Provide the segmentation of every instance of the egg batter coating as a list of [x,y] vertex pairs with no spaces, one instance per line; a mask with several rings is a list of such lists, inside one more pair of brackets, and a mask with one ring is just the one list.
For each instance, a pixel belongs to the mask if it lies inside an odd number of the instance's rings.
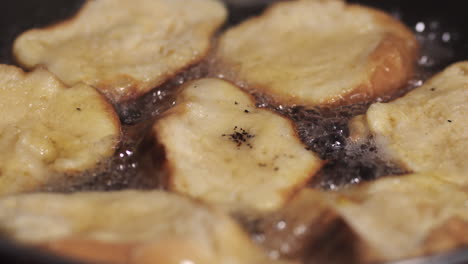
[[236,86],[219,79],[202,79],[187,84],[177,100],[177,105],[156,122],[153,129],[157,143],[164,148],[167,174],[167,188],[209,202],[222,205],[234,211],[254,210],[267,211],[279,208],[297,190],[303,186],[320,169],[324,162],[318,158],[316,154],[307,150],[300,140],[291,121],[269,110],[256,107],[253,98]]
[[72,85],[83,82],[98,89],[113,101],[124,101],[133,99],[153,89],[184,69],[200,61],[208,53],[212,36],[225,19],[226,11],[222,3],[216,0],[99,0],[97,1],[87,1],[76,16],[59,24],[41,29],[32,29],[19,36],[15,41],[13,51],[18,62],[29,69],[39,65],[44,65],[68,85]]
[[[468,62],[461,62],[453,65],[429,80],[422,86],[417,88],[400,98],[388,103],[377,103],[372,105],[364,116],[358,116],[351,121],[351,127],[363,127],[368,128],[360,132],[356,132],[356,136],[369,134],[374,138],[380,151],[385,155],[407,169],[414,172],[439,171],[458,172],[455,174],[468,175],[467,151],[468,147],[468,90]],[[452,180],[461,184],[468,184],[468,179],[461,178]]]
[[84,84],[79,84],[70,88],[66,86],[45,69],[40,68],[30,73],[25,73],[20,69],[13,66],[0,65],[0,195],[34,190],[67,174],[72,174],[93,168],[100,162],[113,155],[120,138],[120,122],[114,110],[104,97],[93,88]]
[[387,14],[375,9],[349,4],[339,0],[298,0],[281,2],[273,5],[263,15],[248,20],[228,30],[220,38],[216,53],[218,63],[214,64],[226,78],[243,83],[250,89],[268,95],[280,104],[313,106],[320,105],[340,105],[373,100],[378,97],[390,95],[404,86],[413,72],[418,51],[418,44],[412,32],[401,23]]
[[93,263],[138,264],[153,264],[162,263],[166,264],[195,263],[218,264],[263,264],[272,263],[281,264],[292,263],[269,259],[264,252],[250,241],[247,234],[229,217],[219,211],[185,197],[162,191],[123,191],[119,192],[89,192],[69,194],[26,194],[7,197],[0,199],[0,230],[11,238],[28,245],[38,247],[62,255]]

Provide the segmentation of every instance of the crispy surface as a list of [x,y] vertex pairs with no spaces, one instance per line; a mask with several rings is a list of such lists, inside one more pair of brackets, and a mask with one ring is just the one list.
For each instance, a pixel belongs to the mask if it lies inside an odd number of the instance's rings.
[[[454,171],[465,176],[468,172],[467,152],[468,146],[468,107],[468,62],[461,62],[451,66],[428,81],[422,86],[412,91],[403,97],[389,103],[376,103],[369,108],[364,120],[357,118],[351,122],[365,123],[381,150],[388,156],[409,170],[417,172],[438,170],[445,171]],[[461,184],[468,185],[468,179],[450,179]]]
[[21,242],[42,247],[60,254],[86,260],[113,263],[144,264],[148,263],[181,264],[184,260],[196,263],[217,263],[236,264],[277,263],[266,257],[264,253],[251,242],[246,235],[230,218],[219,212],[189,199],[162,191],[143,192],[133,191],[122,192],[59,194],[32,194],[13,196],[0,199],[0,231]]
[[261,16],[249,20],[229,30],[221,37],[216,54],[221,65],[227,69],[225,75],[244,82],[253,90],[257,90],[269,95],[279,103],[304,105],[345,104],[369,100],[392,93],[403,86],[412,73],[418,49],[416,39],[405,26],[388,15],[374,9],[353,5],[348,5],[338,0],[298,0],[275,4]]
[[14,43],[14,53],[18,61],[28,69],[40,64],[44,65],[66,83],[70,85],[82,82],[95,87],[104,93],[114,101],[122,101],[137,97],[159,85],[183,69],[201,60],[208,51],[213,33],[224,22],[226,12],[222,4],[215,0],[139,0],[135,1],[119,0],[101,0],[97,1],[88,1],[79,13],[73,18],[60,24],[42,29],[32,29],[22,34]]
[[211,202],[224,205],[234,210],[241,209],[271,210],[280,207],[290,195],[305,184],[319,169],[323,163],[314,153],[307,151],[299,139],[290,121],[268,110],[256,108],[254,99],[230,83],[217,79],[203,79],[187,84],[177,101],[179,103],[154,125],[153,129],[158,141],[165,149],[169,176],[169,189]]
[[113,154],[120,137],[120,123],[117,116],[112,107],[94,88],[81,84],[68,88],[47,71],[42,68],[26,74],[20,69],[12,66],[0,65],[0,194],[4,194],[32,190],[55,178],[56,174],[78,172],[92,168],[99,162]]

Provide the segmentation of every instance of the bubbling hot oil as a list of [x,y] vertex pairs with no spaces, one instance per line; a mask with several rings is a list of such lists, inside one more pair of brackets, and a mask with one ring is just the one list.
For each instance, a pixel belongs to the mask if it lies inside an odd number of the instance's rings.
[[[256,99],[258,107],[271,109],[293,120],[299,135],[304,144],[328,163],[323,168],[309,184],[310,187],[333,190],[339,189],[345,186],[375,179],[383,176],[402,174],[406,171],[382,157],[371,138],[366,142],[356,143],[349,139],[348,121],[354,116],[365,113],[372,102],[328,108],[324,107],[308,108],[300,106],[285,106],[277,104],[264,95],[255,93],[249,86],[228,69],[218,65],[212,54],[204,61],[185,70],[151,92],[134,101],[115,106],[123,125],[123,140],[114,157],[105,163],[100,165],[98,169],[76,178],[87,179],[86,181],[58,184],[46,188],[51,189],[68,191],[83,190],[112,190],[129,188],[140,189],[160,188],[160,175],[152,164],[153,160],[149,156],[148,141],[143,139],[150,133],[152,123],[162,114],[176,104],[176,98],[181,86],[188,81],[207,77],[225,79],[252,93]],[[459,42],[459,33],[445,29],[439,21],[418,21],[414,26],[414,31],[421,46],[421,54],[418,61],[418,68],[413,77],[398,94],[378,99],[376,101],[385,102],[401,96],[415,88],[421,86],[425,80],[455,60],[457,53],[453,47]]]
[[[403,169],[385,159],[379,152],[371,137],[365,142],[356,143],[349,138],[349,130],[347,124],[352,117],[366,112],[370,104],[357,104],[355,105],[328,109],[324,108],[306,109],[302,107],[286,107],[278,106],[274,109],[294,120],[302,141],[312,150],[328,161],[327,165],[315,176],[309,186],[322,189],[337,190],[346,186],[388,175],[396,175],[406,173]],[[304,220],[305,208],[296,211],[286,208],[266,217],[256,218],[240,217],[241,221],[257,243],[268,249],[269,255],[275,258],[282,257],[300,259],[306,264],[325,263],[359,263],[355,255],[353,231],[348,229],[347,225],[338,223],[338,232],[332,228],[332,232],[324,231],[324,239],[317,241],[307,241],[307,231],[316,227]],[[391,97],[376,99],[380,102],[391,101],[422,85],[424,81],[450,64],[464,58],[466,54],[456,47],[460,46],[460,33],[443,27],[441,22],[436,20],[418,21],[414,26],[414,30],[421,47],[421,54],[419,58],[417,70],[413,77],[399,93]],[[314,242],[313,248],[303,248]],[[268,103],[261,106],[267,107]]]
[[[68,180],[44,187],[45,190],[70,192],[74,191],[136,189],[152,189],[161,188],[160,179],[162,175],[157,172],[154,159],[150,155],[152,146],[145,138],[150,133],[152,122],[173,106],[181,85],[191,80],[206,77],[217,77],[230,80],[245,89],[249,88],[247,84],[225,69],[213,68],[212,62],[209,58],[200,64],[192,67],[179,74],[166,83],[139,99],[116,107],[123,125],[123,139],[113,158],[99,165],[97,169],[85,173],[79,177],[67,177]],[[327,164],[309,184],[311,187],[334,190],[353,184],[387,175],[405,173],[402,169],[381,157],[371,138],[365,143],[355,143],[349,139],[348,121],[354,116],[365,112],[370,104],[362,104],[333,108],[306,108],[299,106],[288,107],[274,104],[262,95],[256,95],[259,107],[271,108],[293,120],[304,144],[312,151],[316,152],[324,159],[328,160]],[[429,77],[457,59],[466,59],[466,52],[459,47],[466,48],[460,44],[462,32],[445,27],[440,20],[416,21],[411,25],[421,46],[421,55],[418,61],[418,70],[415,75],[397,97],[421,85]],[[272,257],[282,257],[285,248],[290,252],[299,252],[303,244],[297,243],[308,227],[300,218],[290,221],[280,218],[270,218],[268,228],[255,218],[242,221],[251,233],[254,240],[261,244],[266,245],[261,241],[280,241],[279,247],[265,245]],[[5,30],[6,34],[0,44],[0,62],[14,64],[11,54],[11,45],[16,35],[32,26],[28,24],[20,25],[14,23]],[[229,22],[226,27],[239,23],[248,16],[258,14],[265,6],[245,7],[235,5],[236,1],[231,1]],[[306,263],[317,263],[316,259],[306,257]],[[299,227],[290,232],[278,232],[292,227]],[[395,12],[394,17],[403,17],[401,13]],[[394,98],[380,98],[379,101],[390,100]],[[256,1],[242,1],[250,4]],[[81,0],[75,0],[72,2],[81,3]],[[46,10],[54,10],[47,6]]]
[[[113,157],[98,169],[81,176],[87,181],[50,185],[49,190],[68,191],[138,189],[153,189],[162,188],[161,184],[163,175],[158,170],[158,165],[151,154],[152,143],[146,139],[150,134],[152,124],[158,117],[177,103],[176,98],[181,86],[191,80],[208,77],[225,79],[252,93],[256,99],[258,107],[271,109],[291,119],[294,123],[302,141],[309,150],[316,153],[328,162],[309,184],[309,187],[330,190],[338,190],[346,186],[376,179],[383,176],[404,174],[406,171],[382,157],[371,137],[366,141],[357,143],[350,139],[349,134],[348,122],[354,116],[365,113],[372,102],[336,107],[307,108],[300,106],[285,106],[276,104],[266,96],[251,91],[248,85],[227,69],[220,68],[210,56],[204,61],[179,74],[165,84],[137,100],[116,107],[123,124],[123,141]],[[353,255],[352,249],[348,247],[353,239],[345,236],[352,234],[352,231],[340,229],[329,236],[333,241],[324,242],[324,248],[333,245],[330,250],[307,250],[303,248],[306,242],[302,230],[308,230],[309,226],[301,217],[303,212],[293,213],[291,219],[285,220],[280,210],[276,217],[249,216],[243,215],[236,217],[252,236],[252,239],[266,248],[272,258],[289,257],[298,257],[308,264],[321,263],[320,259],[324,257],[328,262],[331,256],[336,256],[336,250],[349,250],[344,259],[336,259],[335,263],[348,263]],[[375,100],[379,102],[390,101],[422,85],[426,79],[442,69],[458,57],[452,46],[457,40],[458,33],[444,30],[438,21],[420,21],[414,25],[414,30],[421,47],[421,52],[416,73],[398,94]],[[309,256],[310,252],[325,252],[323,257],[319,254]],[[295,227],[290,233],[288,227]],[[340,228],[347,228],[344,223]],[[345,237],[337,239],[337,235]]]
[[99,165],[97,169],[83,173],[77,177],[69,177],[64,181],[55,182],[43,189],[50,191],[68,192],[81,191],[105,191],[129,189],[141,189],[145,190],[162,188],[162,176],[161,164],[155,164],[163,162],[164,157],[154,157],[151,128],[156,119],[176,104],[176,98],[182,86],[189,81],[199,79],[208,75],[206,65],[201,63],[185,70],[149,93],[135,100],[114,105],[122,124],[122,140],[113,157]]

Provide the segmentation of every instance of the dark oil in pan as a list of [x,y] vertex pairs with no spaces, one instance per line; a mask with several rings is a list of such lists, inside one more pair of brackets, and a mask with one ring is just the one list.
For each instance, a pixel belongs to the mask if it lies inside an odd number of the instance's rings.
[[[175,104],[175,99],[180,86],[190,80],[205,77],[219,77],[235,81],[241,86],[246,85],[225,72],[210,68],[210,58],[182,72],[161,86],[135,101],[115,106],[123,124],[123,141],[113,158],[101,165],[99,169],[88,172],[80,177],[68,177],[75,179],[87,179],[83,182],[63,182],[46,187],[46,189],[69,191],[84,190],[112,190],[129,188],[150,189],[159,187],[158,175],[154,175],[153,160],[147,157],[149,152],[145,138],[149,132],[153,121],[161,114]],[[301,138],[308,149],[315,152],[323,159],[327,160],[327,164],[308,185],[324,189],[337,189],[344,186],[370,180],[387,175],[403,174],[405,171],[381,157],[371,138],[368,142],[357,144],[349,140],[348,122],[353,116],[364,113],[370,104],[360,104],[349,106],[330,108],[306,108],[299,106],[290,107],[272,104],[263,95],[256,95],[260,107],[271,108],[293,120]],[[403,5],[389,5],[383,7],[394,16],[404,21],[414,31],[421,46],[421,54],[418,61],[418,71],[398,97],[410,90],[423,84],[426,79],[452,62],[467,58],[466,38],[461,30],[462,25],[457,25],[454,21],[431,15],[413,17],[405,12],[414,12]],[[52,0],[29,5],[12,5],[21,16],[4,17],[1,25],[3,37],[0,46],[0,62],[10,64],[15,63],[11,54],[11,46],[16,35],[32,27],[40,27],[60,20],[73,14],[84,1],[71,1],[68,6]],[[257,4],[253,1],[241,2],[229,1],[230,18],[225,28],[236,24],[251,16],[260,14],[265,9],[265,4]],[[378,101],[387,101],[393,98],[379,98]]]
[[[48,190],[69,192],[87,190],[151,189],[160,188],[160,175],[154,173],[156,161],[151,157],[151,139],[147,136],[155,119],[176,103],[175,99],[181,85],[191,80],[204,77],[219,77],[236,80],[233,76],[220,76],[218,72],[210,70],[210,58],[198,65],[194,65],[159,87],[135,101],[115,106],[123,124],[123,141],[112,158],[100,164],[98,169],[87,172],[81,177],[69,177],[84,179],[79,181],[65,181],[44,187]],[[386,175],[406,173],[402,169],[382,158],[371,138],[368,142],[356,144],[349,139],[348,121],[354,116],[365,113],[370,104],[361,104],[332,108],[306,108],[299,106],[290,107],[272,104],[263,95],[256,95],[259,107],[271,108],[293,120],[302,140],[308,149],[315,152],[329,162],[308,185],[317,188],[335,190],[348,185],[370,180]],[[398,96],[422,85],[425,80],[451,63],[468,59],[468,45],[463,8],[445,3],[426,1],[389,1],[353,1],[380,7],[405,22],[414,31],[421,46],[417,72]],[[12,44],[17,35],[26,30],[35,27],[41,27],[61,20],[72,15],[84,1],[80,0],[45,0],[41,1],[18,0],[2,3],[4,12],[0,18],[0,63],[9,64],[15,63],[11,53]],[[253,15],[259,14],[265,9],[265,4],[255,4],[256,1],[243,1],[239,4],[234,0],[229,3],[230,14],[229,21],[224,28],[234,25]],[[394,98],[381,98],[377,101],[387,101]]]

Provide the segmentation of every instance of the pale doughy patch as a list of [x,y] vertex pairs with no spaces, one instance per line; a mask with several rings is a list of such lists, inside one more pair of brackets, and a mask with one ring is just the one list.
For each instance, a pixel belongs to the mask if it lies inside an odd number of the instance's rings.
[[411,31],[398,21],[386,14],[377,10],[356,5],[348,5],[339,0],[298,0],[278,3],[269,8],[262,16],[247,20],[238,26],[231,28],[221,36],[216,53],[218,63],[214,67],[222,67],[222,74],[231,79],[245,83],[251,89],[268,95],[281,104],[296,104],[310,106],[329,104],[346,104],[371,100],[381,96],[390,95],[403,86],[412,74],[418,49],[417,42]]
[[83,84],[68,88],[47,71],[40,68],[28,74],[13,66],[0,65],[0,195],[33,190],[50,181],[54,180],[58,174],[79,172],[92,168],[113,154],[120,137],[120,123],[116,113],[106,99],[93,88]]
[[38,65],[44,65],[68,85],[73,85],[80,82],[96,87],[114,101],[123,101],[137,97],[161,84],[185,68],[201,60],[208,52],[212,35],[225,20],[226,11],[221,2],[214,0],[100,0],[96,1],[88,1],[77,15],[69,20],[43,29],[32,29],[22,34],[14,43],[14,53],[19,63],[30,69]]
[[269,259],[263,251],[254,245],[236,223],[222,213],[187,198],[161,191],[142,192],[134,191],[123,191],[121,192],[58,194],[32,194],[13,196],[0,199],[0,230],[5,234],[23,243],[44,248],[59,254],[93,262],[139,264],[161,263],[168,264],[195,263],[218,264],[236,264],[287,263]]
[[302,187],[321,167],[323,163],[315,154],[305,149],[289,120],[269,110],[256,108],[254,99],[233,84],[217,79],[203,79],[187,84],[177,100],[177,105],[156,122],[153,128],[158,143],[164,147],[167,161],[166,165],[169,172],[168,189],[213,203],[220,204],[234,210],[252,209],[257,210],[271,210],[279,208],[297,189]]
[[[458,172],[457,174],[468,175],[468,169],[467,155],[468,141],[468,62],[461,62],[451,66],[428,81],[422,86],[410,92],[406,95],[389,103],[376,103],[370,107],[364,119],[359,117],[351,122],[365,123],[381,151],[385,153],[389,158],[395,160],[407,169],[415,172],[430,171],[441,171]],[[468,179],[452,179],[460,184],[468,185]]]

